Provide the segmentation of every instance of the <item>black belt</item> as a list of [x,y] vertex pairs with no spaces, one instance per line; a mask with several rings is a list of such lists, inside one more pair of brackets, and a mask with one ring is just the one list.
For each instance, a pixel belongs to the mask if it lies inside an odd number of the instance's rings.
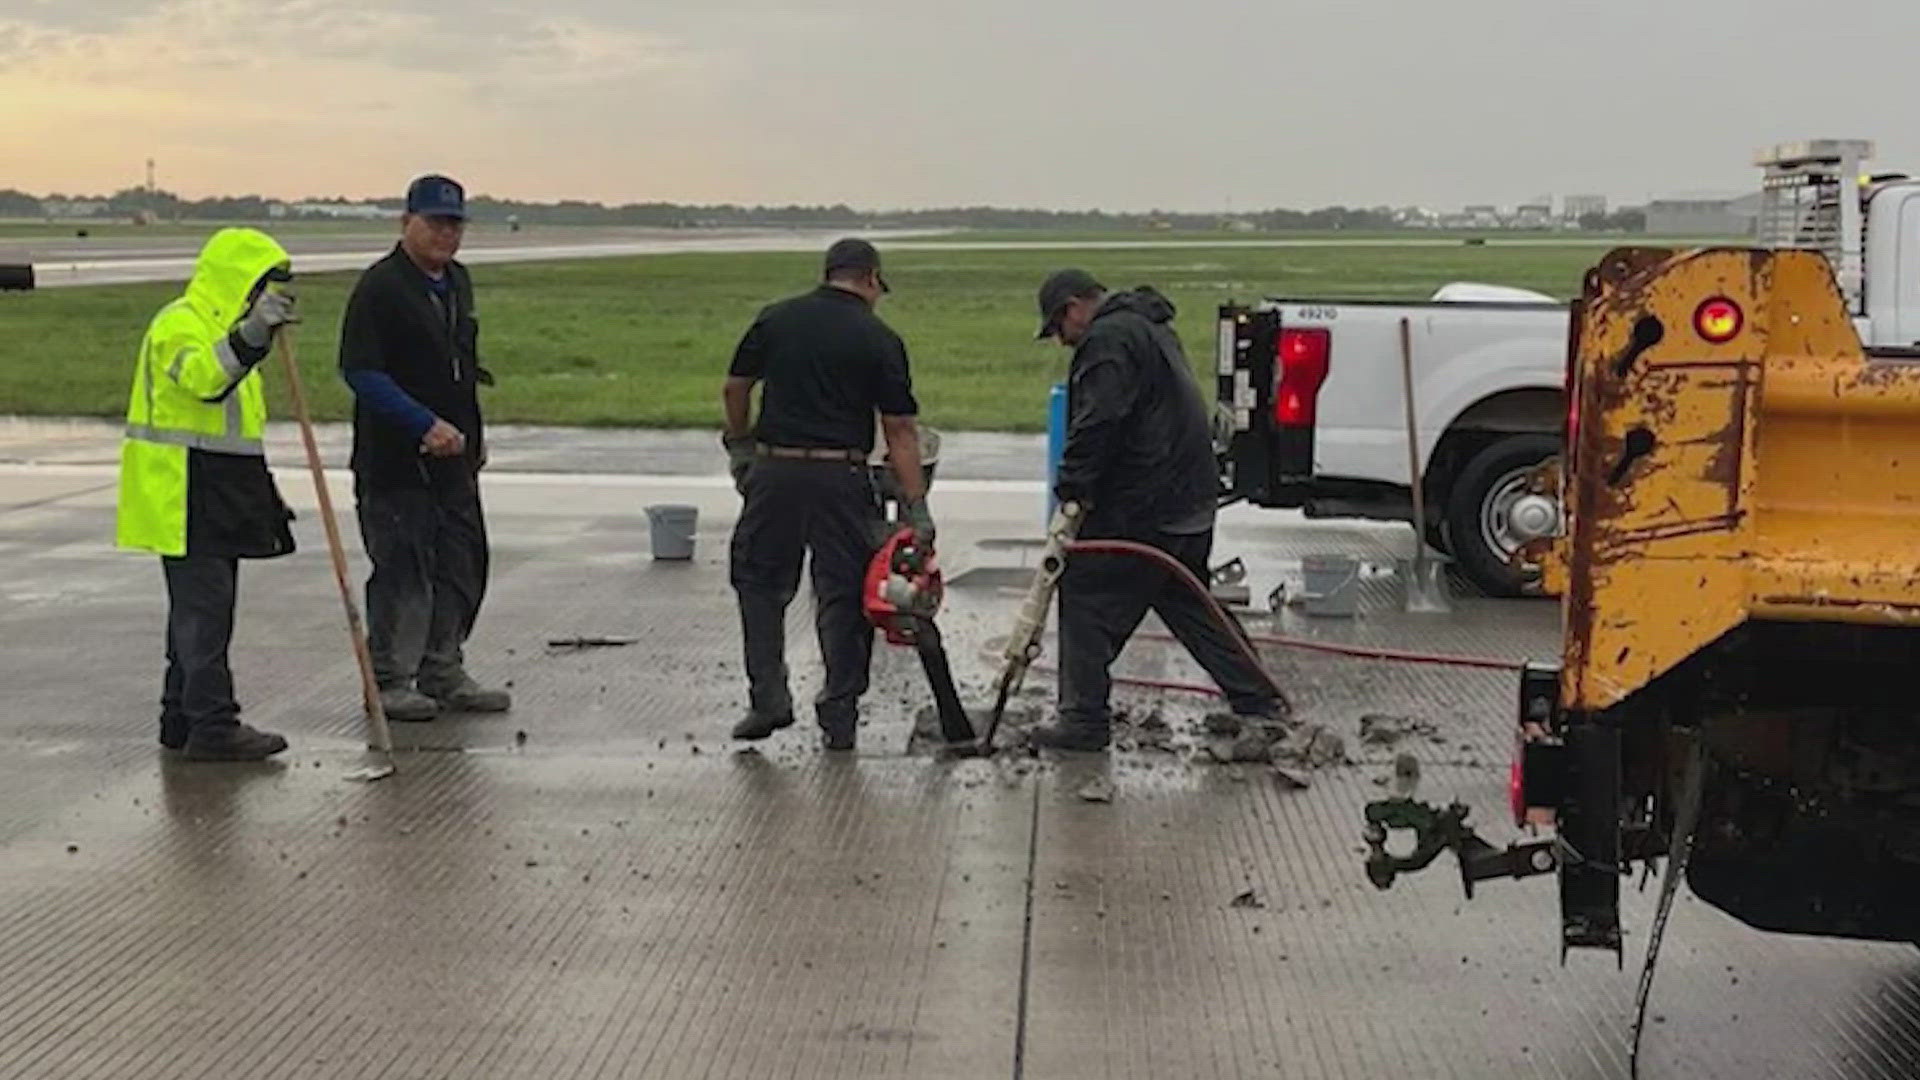
[[867,462],[868,452],[847,448],[809,448],[776,446],[761,444],[756,447],[757,454],[762,457],[781,459],[844,462],[858,464]]

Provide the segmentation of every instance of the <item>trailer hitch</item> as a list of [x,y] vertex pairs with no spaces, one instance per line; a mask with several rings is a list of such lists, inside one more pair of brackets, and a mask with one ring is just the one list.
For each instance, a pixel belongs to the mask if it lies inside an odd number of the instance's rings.
[[[1522,878],[1556,872],[1561,860],[1557,841],[1549,839],[1497,848],[1483,840],[1466,822],[1470,809],[1457,801],[1442,809],[1403,797],[1372,802],[1366,806],[1364,838],[1369,849],[1365,873],[1376,889],[1389,889],[1399,875],[1426,869],[1443,851],[1453,851],[1458,862],[1465,896],[1472,899],[1475,882],[1497,878]],[[1385,848],[1391,829],[1412,830],[1416,842],[1410,854],[1394,855]]]

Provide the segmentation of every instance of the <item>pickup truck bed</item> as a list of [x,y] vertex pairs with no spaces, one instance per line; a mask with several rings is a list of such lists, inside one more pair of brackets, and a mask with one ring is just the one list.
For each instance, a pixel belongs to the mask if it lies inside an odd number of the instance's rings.
[[[1412,520],[1400,335],[1403,320],[1409,333],[1429,543],[1451,553],[1469,578],[1492,595],[1515,595],[1527,590],[1526,575],[1508,565],[1518,543],[1507,534],[1504,511],[1535,464],[1557,452],[1565,421],[1563,390],[1570,307],[1546,297],[1483,286],[1448,286],[1435,301],[1420,303],[1273,298],[1252,307],[1222,307],[1216,345],[1217,433],[1225,487],[1231,496],[1263,506],[1305,509],[1309,516]],[[1502,299],[1451,299],[1492,294]]]

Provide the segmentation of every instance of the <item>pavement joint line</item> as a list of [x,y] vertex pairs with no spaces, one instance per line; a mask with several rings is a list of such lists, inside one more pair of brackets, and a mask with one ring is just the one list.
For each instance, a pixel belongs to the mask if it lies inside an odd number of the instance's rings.
[[1014,1080],[1024,1080],[1025,1058],[1030,1007],[1035,887],[1041,803],[1041,790],[1044,785],[1044,777],[1036,775],[1034,779],[1032,804],[1030,816],[1029,859],[1025,882],[1026,889],[1020,977],[1017,1004],[1015,1045],[1012,1075]]
[[117,486],[117,482],[108,482],[90,486],[79,490],[66,492],[23,503],[0,507],[0,515],[41,508],[68,500],[105,491]]

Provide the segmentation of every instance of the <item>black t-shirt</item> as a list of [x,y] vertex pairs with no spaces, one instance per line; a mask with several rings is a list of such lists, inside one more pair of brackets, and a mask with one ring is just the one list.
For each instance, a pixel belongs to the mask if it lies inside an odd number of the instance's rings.
[[763,311],[740,341],[728,374],[762,381],[761,410],[753,433],[760,442],[777,446],[873,450],[875,413],[890,416],[917,416],[906,349],[900,338],[876,315],[862,297],[824,284],[811,292],[774,304]]
[[476,384],[492,379],[479,364],[471,280],[464,265],[450,262],[437,285],[399,247],[363,272],[348,301],[341,332],[339,360],[342,371],[371,370],[386,372],[404,393],[461,431],[467,440],[465,461],[425,457],[415,434],[376,415],[364,401],[356,400],[352,466],[357,475],[373,483],[410,485],[427,481],[436,472],[463,468],[471,471],[481,456],[484,434]]

